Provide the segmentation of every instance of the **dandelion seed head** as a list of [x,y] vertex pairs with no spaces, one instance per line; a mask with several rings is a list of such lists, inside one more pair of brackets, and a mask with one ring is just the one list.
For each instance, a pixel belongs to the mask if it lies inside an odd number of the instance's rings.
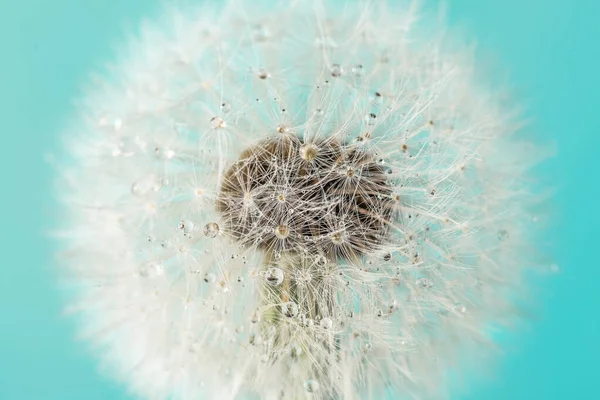
[[494,91],[478,83],[471,60],[426,26],[420,26],[414,8],[365,1],[339,6],[315,0],[244,4],[230,0],[224,6],[170,11],[168,20],[146,25],[104,79],[93,81],[67,143],[72,165],[65,166],[60,194],[65,205],[64,240],[67,245],[68,276],[79,285],[74,301],[84,317],[83,332],[98,349],[99,357],[141,397],[162,399],[258,397],[272,399],[384,398],[390,390],[408,398],[436,397],[446,390],[446,370],[462,364],[464,355],[484,353],[491,326],[518,321],[517,307],[526,270],[538,261],[529,256],[540,215],[529,210],[537,204],[526,179],[536,149],[520,140],[512,114]]

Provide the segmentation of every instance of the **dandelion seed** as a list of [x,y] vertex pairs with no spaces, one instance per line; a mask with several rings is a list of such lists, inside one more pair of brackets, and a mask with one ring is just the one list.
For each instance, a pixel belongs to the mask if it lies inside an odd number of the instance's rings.
[[[108,86],[91,86],[68,146],[74,163],[66,163],[60,195],[65,204],[64,237],[69,247],[70,282],[82,282],[76,293],[93,339],[103,347],[101,356],[140,398],[261,398],[294,399],[385,398],[393,390],[397,398],[442,398],[448,385],[445,377],[469,368],[456,362],[456,353],[485,354],[491,324],[516,321],[527,265],[558,273],[556,264],[540,264],[530,251],[542,219],[527,172],[535,149],[522,141],[511,109],[476,77],[458,45],[447,49],[430,23],[413,15],[415,9],[390,2],[352,1],[343,8],[320,0],[283,1],[268,7],[229,0],[229,7],[177,10],[171,24],[149,23],[143,36],[133,41],[126,59],[118,59]],[[142,96],[133,95],[141,77],[150,75]]]
[[213,117],[210,122],[213,128],[216,129],[220,129],[225,127],[226,125],[225,121],[220,117]]
[[280,239],[284,239],[288,237],[290,235],[290,231],[288,226],[284,225],[278,225],[275,229],[275,236]]

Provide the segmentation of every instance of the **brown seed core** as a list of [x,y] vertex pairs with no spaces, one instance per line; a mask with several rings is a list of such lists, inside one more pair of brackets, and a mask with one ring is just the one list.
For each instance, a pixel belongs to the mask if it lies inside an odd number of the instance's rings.
[[268,138],[245,150],[237,161],[225,171],[217,202],[217,210],[222,213],[223,231],[245,246],[254,246],[266,252],[290,252],[295,254],[306,253],[350,260],[376,250],[385,244],[389,231],[389,222],[396,203],[386,179],[385,168],[377,164],[370,153],[359,146],[339,142],[334,139],[313,141],[308,143],[297,137],[288,135]]

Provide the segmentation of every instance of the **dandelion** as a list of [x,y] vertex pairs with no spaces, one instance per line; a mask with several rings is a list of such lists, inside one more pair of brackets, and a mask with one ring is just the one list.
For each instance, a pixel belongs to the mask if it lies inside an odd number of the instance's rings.
[[513,114],[494,92],[477,83],[470,60],[461,52],[451,52],[426,20],[424,33],[413,8],[363,2],[334,6],[311,0],[298,0],[273,4],[228,2],[221,8],[201,7],[198,11],[170,12],[168,20],[146,25],[105,78],[94,80],[68,142],[73,164],[65,167],[60,192],[66,206],[64,227],[68,273],[76,287],[72,307],[82,313],[84,333],[97,348],[100,359],[138,395],[151,399],[246,398],[284,399],[383,398],[391,392],[408,399],[443,395],[449,370],[464,365],[465,355],[480,354],[491,340],[490,328],[517,320],[521,283],[534,260],[530,255],[534,226],[528,207],[536,203],[525,179],[536,149],[518,139]]

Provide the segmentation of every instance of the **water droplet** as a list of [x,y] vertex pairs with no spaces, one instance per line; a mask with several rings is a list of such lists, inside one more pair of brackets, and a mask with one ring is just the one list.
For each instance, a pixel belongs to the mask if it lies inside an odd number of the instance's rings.
[[342,75],[343,74],[343,70],[341,66],[338,64],[332,64],[332,65],[330,69],[332,78],[333,77],[338,77]]
[[186,234],[188,234],[194,231],[195,227],[193,222],[187,220],[183,220],[179,222],[178,228],[179,230]]
[[271,267],[266,270],[265,275],[265,279],[268,285],[275,287],[281,285],[284,279],[284,272],[279,268],[275,267]]
[[333,322],[330,318],[326,317],[321,320],[320,325],[323,329],[331,329],[333,326]]
[[299,154],[302,159],[309,162],[314,160],[317,156],[319,150],[317,146],[313,144],[306,144],[302,146],[301,146],[299,150]]
[[316,259],[316,264],[319,266],[325,266],[327,263],[327,258],[325,256],[321,255],[318,255]]
[[416,285],[417,285],[423,288],[428,288],[433,286],[431,282],[426,278],[420,278],[416,280]]
[[465,305],[461,304],[457,304],[455,308],[456,311],[463,314],[466,313],[467,310]]
[[220,229],[219,225],[216,223],[212,222],[207,224],[206,224],[203,230],[203,234],[207,237],[211,238],[215,238],[219,233]]
[[260,79],[265,80],[270,77],[270,76],[269,72],[265,69],[263,68],[259,68],[256,72],[257,75]]
[[155,179],[151,178],[147,178],[133,183],[131,187],[131,193],[136,196],[143,196],[149,194],[149,193],[158,191],[162,187]]
[[154,151],[155,157],[162,160],[167,160],[171,159],[175,157],[175,152],[172,150],[166,148],[156,147]]
[[320,108],[318,108],[314,111],[314,115],[316,116],[320,116],[319,117],[324,115],[324,111]]
[[261,24],[258,24],[253,27],[252,28],[252,36],[255,41],[259,42],[263,42],[267,40],[269,36],[269,32],[265,26]]
[[251,320],[252,323],[256,323],[260,321],[260,315],[259,313],[255,311],[252,315]]
[[221,104],[220,109],[222,113],[229,113],[231,110],[231,105],[228,103],[225,102]]
[[499,230],[497,234],[498,240],[503,241],[509,238],[509,234],[507,230],[503,229],[501,230]]
[[309,328],[314,326],[314,320],[311,318],[309,318],[305,315],[301,315],[300,318],[300,324],[305,327],[309,327]]
[[294,343],[291,347],[291,354],[292,358],[298,358],[302,355],[303,351],[301,346],[296,343]]
[[161,264],[157,262],[150,262],[140,266],[138,272],[140,276],[145,278],[148,277],[153,277],[160,276],[164,275],[164,266]]
[[371,103],[375,106],[377,107],[381,105],[383,101],[383,97],[381,93],[379,92],[375,92],[371,97]]
[[216,276],[215,274],[211,272],[206,272],[208,273],[205,273],[203,278],[204,282],[209,283],[214,283],[216,280]]
[[294,317],[298,315],[298,306],[296,303],[292,302],[287,302],[283,304],[282,303],[281,309],[282,307],[282,314],[289,318],[290,318]]
[[376,122],[377,116],[375,113],[371,113],[367,115],[366,120],[368,125],[374,125]]
[[364,76],[364,69],[362,65],[361,64],[357,64],[352,67],[352,72],[355,78],[360,78]]
[[385,255],[384,253],[383,260],[386,261],[390,261],[391,259],[391,255],[390,253],[386,253]]
[[314,379],[308,379],[305,383],[304,385],[307,392],[312,393],[316,392],[320,389],[320,385],[318,381]]

